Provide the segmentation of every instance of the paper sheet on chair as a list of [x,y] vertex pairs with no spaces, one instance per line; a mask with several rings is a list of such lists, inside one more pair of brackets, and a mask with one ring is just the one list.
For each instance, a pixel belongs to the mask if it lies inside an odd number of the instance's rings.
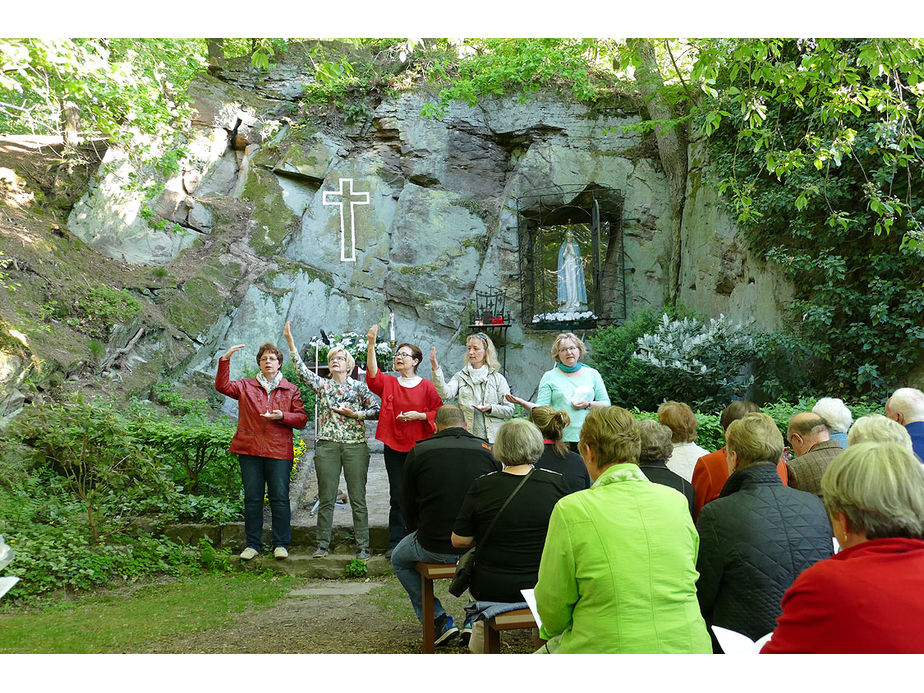
[[541,627],[542,623],[538,613],[534,589],[521,589],[521,593],[530,610],[537,625],[537,627]]
[[0,577],[0,599],[18,582],[20,578],[16,577]]
[[760,650],[766,642],[770,640],[772,632],[767,634],[756,641],[752,641],[749,637],[741,633],[713,625],[711,627],[721,647],[725,654],[758,654]]

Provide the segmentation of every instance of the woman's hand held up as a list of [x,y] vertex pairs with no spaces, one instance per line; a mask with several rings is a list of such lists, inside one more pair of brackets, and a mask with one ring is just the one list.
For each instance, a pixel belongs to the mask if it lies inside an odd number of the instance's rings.
[[222,360],[226,360],[230,358],[235,352],[246,346],[245,344],[241,344],[230,347],[220,358]]

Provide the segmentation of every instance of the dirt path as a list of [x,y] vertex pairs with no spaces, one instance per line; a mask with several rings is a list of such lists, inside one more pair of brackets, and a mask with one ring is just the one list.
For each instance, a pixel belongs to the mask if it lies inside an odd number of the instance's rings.
[[[393,654],[420,653],[421,631],[403,589],[393,576],[367,581],[340,581],[310,580],[299,585],[275,606],[265,609],[244,612],[236,616],[232,624],[223,628],[200,632],[178,640],[154,642],[145,653],[209,654],[290,653],[315,654]],[[513,631],[502,636],[502,651],[506,653],[529,653],[533,649],[528,631]],[[465,601],[451,596],[438,587],[437,594],[451,615],[460,623]],[[455,639],[452,644],[438,651],[449,654],[469,652]]]

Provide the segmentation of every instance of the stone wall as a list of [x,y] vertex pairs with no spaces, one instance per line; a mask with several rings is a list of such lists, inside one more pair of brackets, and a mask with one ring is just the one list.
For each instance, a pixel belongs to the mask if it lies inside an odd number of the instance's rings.
[[[420,117],[427,96],[409,91],[378,105],[370,118],[341,127],[319,115],[293,126],[293,75],[278,81],[264,80],[257,91],[247,91],[249,69],[245,68],[196,79],[190,90],[196,109],[188,166],[171,179],[154,207],[159,216],[183,227],[181,234],[155,228],[138,215],[136,196],[116,191],[130,164],[113,154],[95,186],[71,215],[71,229],[105,255],[141,265],[179,262],[196,248],[202,256],[198,290],[189,282],[176,309],[197,352],[179,365],[180,372],[212,374],[219,355],[233,343],[249,346],[232,364],[233,378],[253,359],[257,345],[267,340],[282,342],[282,327],[288,319],[299,345],[323,331],[364,333],[373,322],[385,325],[389,310],[395,313],[397,340],[417,343],[426,354],[435,345],[440,362],[453,370],[462,362],[464,337],[476,290],[497,286],[504,292],[514,323],[507,334],[506,371],[515,393],[533,397],[541,372],[550,367],[549,346],[555,334],[529,329],[520,310],[517,200],[537,189],[560,189],[562,205],[582,187],[597,186],[621,199],[627,312],[664,304],[670,224],[668,186],[654,147],[639,134],[619,128],[641,120],[628,106],[596,111],[551,94],[540,94],[523,103],[516,98],[487,99],[475,107],[454,103],[442,120]],[[785,294],[785,286],[743,252],[733,224],[718,210],[714,189],[702,183],[702,167],[693,165],[683,232],[682,301],[704,312],[756,316],[763,327],[777,326],[774,298]],[[366,194],[369,204],[355,206],[355,262],[342,262],[339,208],[324,204],[324,194],[340,190],[343,179],[351,179],[354,191]],[[247,209],[245,238],[223,244],[219,202],[238,198]],[[429,361],[425,358],[420,374],[429,377]]]

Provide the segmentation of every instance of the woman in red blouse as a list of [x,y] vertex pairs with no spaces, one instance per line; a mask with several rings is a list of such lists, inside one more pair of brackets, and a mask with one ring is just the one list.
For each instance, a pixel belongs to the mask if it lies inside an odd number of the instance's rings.
[[869,443],[853,444],[829,463],[821,480],[822,497],[841,550],[831,558],[816,563],[802,572],[782,598],[782,611],[770,641],[762,648],[761,653],[924,653],[924,466],[900,443]]
[[397,346],[394,365],[399,377],[379,371],[375,351],[378,325],[373,325],[368,332],[366,383],[370,390],[382,399],[375,438],[384,443],[384,455],[389,484],[390,500],[389,524],[390,548],[386,555],[390,557],[391,551],[406,534],[401,508],[403,467],[406,456],[417,442],[427,438],[435,432],[435,412],[443,404],[433,384],[417,375],[416,370],[422,359],[422,352],[415,344],[403,343]]

